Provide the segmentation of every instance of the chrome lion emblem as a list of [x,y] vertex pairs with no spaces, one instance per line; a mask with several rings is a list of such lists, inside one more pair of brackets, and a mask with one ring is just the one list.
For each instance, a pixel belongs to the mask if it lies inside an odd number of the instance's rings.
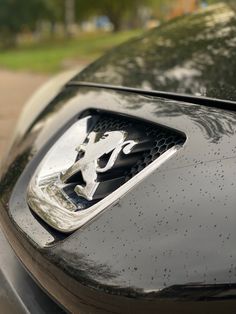
[[[27,202],[30,209],[49,225],[58,230],[66,233],[71,232],[79,228],[102,212],[125,194],[139,182],[149,175],[170,157],[176,153],[179,148],[177,144],[167,149],[161,155],[157,152],[155,160],[149,159],[151,149],[156,146],[156,139],[161,130],[151,124],[124,117],[117,119],[117,115],[102,112],[98,114],[86,115],[75,122],[58,138],[45,155],[36,169],[29,183],[27,191]],[[163,130],[163,138],[170,133]],[[148,164],[142,169],[145,162]]]
[[[93,200],[94,193],[95,193],[99,185],[97,178],[99,173],[104,173],[110,170],[114,165],[120,153],[129,154],[137,143],[136,141],[132,140],[126,140],[127,136],[127,133],[123,131],[111,131],[103,134],[91,132],[87,138],[86,143],[82,144],[76,149],[78,153],[82,154],[82,157],[78,160],[68,169],[63,173],[62,172],[60,178],[63,183],[67,183],[68,180],[76,174],[80,172],[85,183],[85,186],[79,185],[75,186],[75,191],[78,196],[81,196],[88,200]],[[104,167],[99,167],[99,159],[106,154],[110,154],[107,163]]]

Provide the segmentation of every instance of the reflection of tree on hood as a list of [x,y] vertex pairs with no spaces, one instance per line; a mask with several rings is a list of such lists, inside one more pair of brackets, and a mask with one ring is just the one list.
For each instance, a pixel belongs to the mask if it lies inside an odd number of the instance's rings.
[[236,43],[235,39],[236,27],[235,13],[227,6],[221,4],[208,9],[197,14],[174,20],[158,28],[151,31],[146,35],[123,45],[116,49],[111,53],[92,65],[77,78],[83,80],[84,78],[88,81],[140,88],[182,93],[215,98],[222,98],[230,100],[236,99],[236,90],[234,84],[236,80],[236,75],[234,62],[236,62]]
[[151,105],[153,114],[159,117],[164,117],[168,118],[173,117],[178,117],[185,116],[189,119],[190,118],[198,128],[200,128],[209,140],[209,141],[213,143],[217,143],[225,135],[234,135],[235,131],[236,121],[234,112],[226,111],[228,112],[223,111],[221,116],[219,109],[212,108],[208,108],[203,106],[178,102],[157,98],[153,101],[153,97],[145,97],[143,101],[139,99],[138,101],[136,94],[135,96],[129,95],[128,101],[124,96],[123,101],[125,108],[134,110],[136,111],[140,109],[143,110],[144,106]]

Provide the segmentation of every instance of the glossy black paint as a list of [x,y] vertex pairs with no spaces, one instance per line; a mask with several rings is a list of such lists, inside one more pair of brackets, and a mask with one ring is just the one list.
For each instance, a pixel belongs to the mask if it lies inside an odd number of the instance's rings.
[[48,297],[40,288],[30,276],[23,266],[22,266],[12,250],[4,236],[0,230],[0,303],[0,312],[4,314],[21,314],[36,313],[34,314],[55,313],[62,314],[66,313]]
[[221,3],[220,5],[210,7],[206,10],[199,13],[174,20],[162,26],[151,31],[142,37],[125,44],[115,49],[94,63],[73,79],[75,80],[129,87],[141,88],[147,90],[154,90],[185,94],[229,100],[236,100],[236,91],[235,87],[236,75],[236,43],[235,39],[236,29],[236,17],[235,13],[231,7]]
[[[94,303],[87,295],[100,293],[95,303],[106,309],[103,293],[124,296],[119,300],[128,297],[141,299],[153,312],[164,296],[159,291],[172,291],[171,286],[193,284],[199,287],[204,299],[204,285],[216,288],[218,284],[225,284],[232,298],[232,284],[236,282],[235,253],[234,246],[236,234],[235,194],[236,154],[236,113],[223,110],[176,102],[164,99],[98,89],[85,88],[66,88],[41,114],[31,125],[28,131],[17,139],[10,154],[12,160],[8,159],[8,166],[1,182],[2,215],[5,222],[5,231],[9,233],[10,228],[25,249],[16,252],[33,274],[50,293],[71,309],[77,308],[81,302]],[[186,134],[187,138],[186,144],[178,153],[121,199],[95,219],[68,237],[63,237],[49,228],[33,215],[27,205],[25,195],[26,188],[33,173],[40,160],[58,136],[85,110],[90,108],[107,110],[150,121],[176,129]],[[115,307],[112,300],[110,306],[115,311],[124,311],[123,305]],[[171,311],[172,303],[166,302],[165,311]],[[78,299],[84,294],[82,285],[88,287],[83,300]],[[213,295],[218,296],[218,287]],[[155,303],[144,301],[149,298]],[[30,257],[30,263],[24,260]],[[140,307],[141,302],[134,305]],[[233,300],[232,307],[236,305]]]
[[[45,290],[71,311],[107,313],[198,313],[234,313],[236,306],[235,292],[236,276],[236,252],[235,248],[236,228],[236,192],[236,112],[227,110],[188,103],[135,92],[96,87],[77,86],[68,84],[47,106],[37,107],[38,114],[29,119],[23,118],[18,128],[16,137],[3,166],[0,185],[0,220],[7,237],[20,259]],[[29,210],[26,200],[26,189],[33,174],[40,161],[58,137],[85,111],[90,109],[105,110],[146,120],[178,130],[186,135],[187,140],[183,148],[173,157],[95,219],[69,236],[62,235],[47,226]],[[146,37],[124,46],[93,65],[72,80],[79,80],[135,87],[193,94],[200,93],[207,96],[235,100],[234,75],[233,71],[234,53],[232,41],[224,47],[228,34],[233,42],[234,15],[228,7],[222,6],[197,15],[177,20],[151,33]],[[211,52],[211,63],[206,53],[208,45]],[[220,68],[221,78],[214,71],[216,65]],[[171,69],[183,77],[170,76]],[[230,55],[230,62],[225,51]],[[158,53],[157,46],[162,52]],[[202,86],[206,92],[202,93]]]

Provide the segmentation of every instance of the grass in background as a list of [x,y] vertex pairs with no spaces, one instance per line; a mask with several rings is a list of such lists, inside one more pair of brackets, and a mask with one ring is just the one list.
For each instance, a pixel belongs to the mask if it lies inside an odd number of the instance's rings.
[[141,34],[141,31],[137,30],[133,31],[128,31],[117,33],[101,33],[81,34],[77,39],[64,40],[60,39],[34,44],[25,44],[15,49],[4,51],[0,51],[0,67],[6,68],[12,70],[23,70],[35,72],[51,73],[56,72],[70,66],[71,63],[75,64],[87,64],[100,56],[108,50],[113,47],[133,37]]

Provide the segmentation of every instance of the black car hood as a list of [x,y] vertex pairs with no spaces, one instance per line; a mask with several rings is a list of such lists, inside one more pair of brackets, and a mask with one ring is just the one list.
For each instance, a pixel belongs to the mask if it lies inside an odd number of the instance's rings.
[[126,43],[115,49],[94,63],[78,75],[74,80],[91,82],[95,83],[138,88],[146,90],[155,90],[229,100],[236,101],[236,90],[235,86],[236,78],[236,16],[234,11],[230,6],[223,4],[211,6],[206,10],[199,11],[198,13],[174,20],[155,29],[147,33],[144,36]]
[[[191,283],[202,289],[207,286],[218,288],[235,282],[235,193],[236,135],[235,131],[236,119],[235,112],[191,104],[182,103],[154,97],[94,88],[76,87],[66,87],[43,111],[23,136],[18,130],[18,135],[5,164],[0,187],[1,198],[0,213],[4,229],[19,257],[44,288],[63,304],[71,309],[77,305],[86,285],[92,291],[102,291],[110,294],[141,298],[148,297],[157,303],[160,297],[159,292],[171,289],[176,285],[185,286]],[[68,237],[64,237],[50,229],[29,210],[26,198],[26,190],[33,173],[45,154],[68,123],[82,112],[91,108],[111,111],[118,114],[126,115],[175,129],[185,134],[187,138],[183,148],[176,155],[121,198],[118,203],[110,206],[100,215]],[[94,296],[97,302],[105,306],[104,298]],[[176,297],[174,289],[167,297]],[[202,298],[206,297],[203,290]]]

